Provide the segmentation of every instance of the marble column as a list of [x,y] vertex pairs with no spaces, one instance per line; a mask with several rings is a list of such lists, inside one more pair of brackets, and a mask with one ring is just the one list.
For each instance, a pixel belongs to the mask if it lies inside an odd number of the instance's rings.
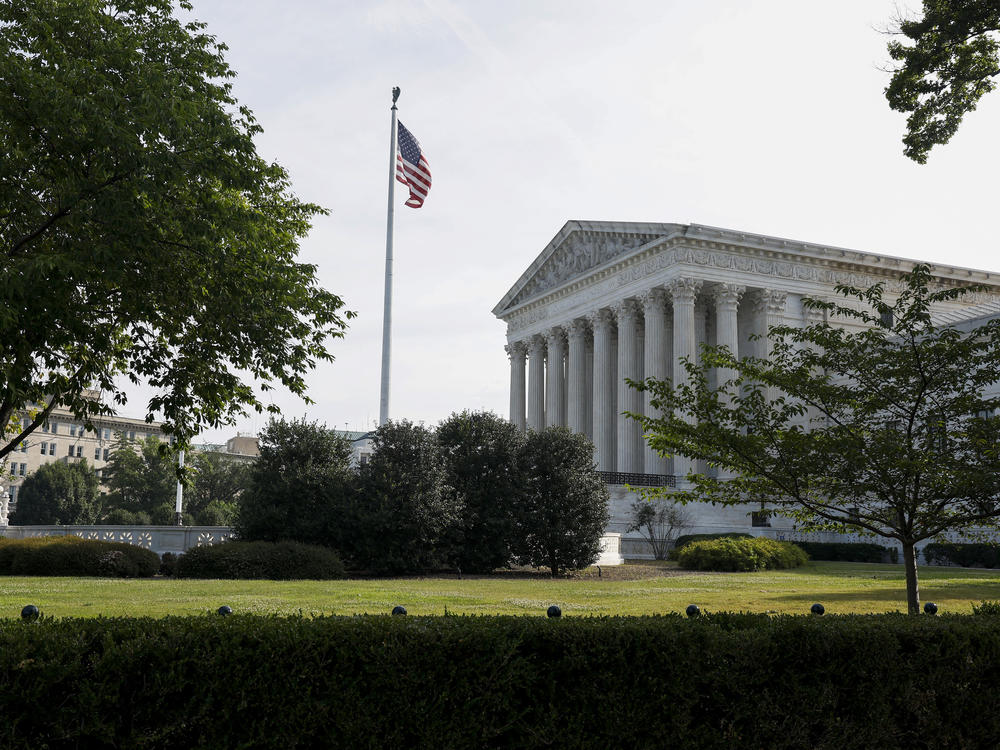
[[[690,380],[682,359],[685,358],[691,362],[697,362],[696,331],[694,313],[696,296],[701,286],[701,280],[689,278],[677,278],[666,284],[673,301],[673,351],[674,360],[673,367],[673,381],[676,388]],[[693,468],[692,460],[679,454],[674,456],[674,472],[682,481]]]
[[641,431],[639,423],[625,415],[625,411],[635,413],[640,412],[640,393],[628,385],[626,379],[636,380],[642,378],[638,368],[638,349],[637,342],[639,309],[636,300],[626,299],[614,306],[614,310],[617,320],[618,337],[617,360],[617,401],[616,406],[617,458],[616,465],[619,472],[639,473],[642,469],[642,457],[640,441]]
[[511,365],[510,396],[510,421],[522,431],[526,428],[525,374],[526,376],[525,363],[526,347],[523,341],[515,341],[504,347],[510,357]]
[[[737,284],[724,283],[718,285],[714,290],[714,298],[716,313],[716,342],[718,346],[725,346],[735,358],[740,357],[738,329],[738,303],[746,288]],[[730,368],[719,368],[716,382],[720,386],[734,376],[734,371]]]
[[527,405],[527,428],[535,430],[542,430],[545,424],[544,403],[544,375],[545,341],[541,336],[535,336],[528,342],[528,382]]
[[546,332],[547,352],[546,362],[547,384],[545,419],[545,426],[565,426],[566,422],[565,407],[565,333],[561,327],[556,327]]
[[[667,323],[666,310],[667,293],[663,288],[653,288],[642,294],[640,300],[642,304],[645,323],[644,350],[644,379],[653,378],[661,381],[671,377],[668,367],[668,353],[667,349],[669,328]],[[660,455],[646,444],[644,450],[643,471],[650,474],[669,474],[669,460]],[[652,394],[647,391],[643,394],[643,407],[645,416],[655,416],[659,413],[651,405]]]
[[764,344],[762,356],[769,357],[772,350],[771,338],[767,335],[772,327],[781,325],[784,321],[787,299],[787,292],[776,290],[766,289],[761,291],[762,311],[764,315]]
[[594,362],[593,367],[593,441],[595,445],[598,471],[615,471],[616,393],[614,347],[614,316],[610,310],[602,309],[588,315],[593,331]]
[[589,404],[589,394],[587,388],[587,337],[588,327],[584,320],[578,319],[571,322],[567,328],[568,334],[567,403],[567,425],[572,432],[586,433],[587,429],[586,415]]

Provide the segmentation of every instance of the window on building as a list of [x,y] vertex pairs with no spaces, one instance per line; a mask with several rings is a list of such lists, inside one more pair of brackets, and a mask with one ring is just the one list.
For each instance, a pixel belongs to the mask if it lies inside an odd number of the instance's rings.
[[10,466],[10,473],[12,477],[17,475],[16,474],[17,468],[17,464],[11,461]]
[[880,325],[885,328],[892,328],[894,324],[894,317],[892,311],[885,311],[880,314]]
[[111,432],[109,428],[104,428],[103,431],[103,439],[108,440],[111,436]]
[[136,436],[136,435],[135,431],[129,431],[128,436],[130,440],[135,440]]
[[42,431],[47,433],[50,432],[50,427],[49,422],[45,421],[42,425]]
[[20,451],[23,453],[27,453],[28,449],[28,445],[26,443],[22,442],[20,446]]
[[769,515],[764,511],[758,511],[751,514],[751,522],[753,527],[771,527]]
[[15,501],[19,490],[19,486],[14,485],[9,488],[9,493],[11,501]]
[[105,461],[107,461],[109,456],[109,450],[108,448],[104,448],[102,453],[104,462]]
[[58,434],[58,423],[52,423],[51,426],[51,432],[54,434]]
[[77,426],[74,424],[70,424],[69,428],[70,430],[70,435],[72,436],[76,436],[77,432]]
[[76,448],[76,454],[75,452],[76,457],[82,457],[83,446],[81,445],[77,445]]
[[26,475],[27,468],[27,464],[22,462],[19,466],[19,477],[20,475],[22,477]]
[[40,443],[40,453],[44,456],[47,452],[47,445],[49,445],[45,442],[41,442],[43,443]]
[[74,446],[70,445],[69,447],[68,445],[68,455],[71,456],[73,455],[74,451]]
[[94,459],[96,460],[100,460],[100,457],[101,451],[100,447],[95,447],[94,452]]
[[55,444],[54,442],[49,444],[49,455],[53,455],[53,457],[56,453],[56,442]]

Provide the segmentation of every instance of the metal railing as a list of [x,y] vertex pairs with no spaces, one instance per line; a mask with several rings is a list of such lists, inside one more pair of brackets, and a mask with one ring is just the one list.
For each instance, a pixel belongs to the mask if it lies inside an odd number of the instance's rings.
[[676,476],[672,475],[619,472],[599,471],[598,473],[606,484],[613,485],[621,485],[628,484],[634,486],[656,487],[665,486],[676,487]]

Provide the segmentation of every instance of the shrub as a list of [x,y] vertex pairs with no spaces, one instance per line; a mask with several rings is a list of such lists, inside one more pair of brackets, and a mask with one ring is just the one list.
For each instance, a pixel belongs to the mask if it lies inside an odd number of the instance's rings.
[[966,567],[1000,568],[1000,545],[987,543],[961,544],[960,543],[933,543],[926,545],[923,549],[924,557],[928,564],[935,565],[954,565]]
[[161,556],[160,563],[159,574],[168,577],[173,577],[176,572],[176,565],[179,557],[177,554],[170,552],[166,552]]
[[192,548],[178,558],[174,568],[174,575],[179,578],[264,579],[279,580],[302,579],[324,580],[345,578],[344,567],[338,555],[329,548],[293,542],[249,542],[232,541],[219,544]]
[[139,577],[152,577],[160,567],[159,555],[149,550],[130,544],[92,540],[84,540],[74,535],[0,540],[0,575]]
[[796,541],[792,543],[801,548],[814,560],[854,562],[881,563],[895,562],[893,553],[898,553],[897,549],[886,547],[872,543],[826,543]]
[[725,571],[753,571],[765,569],[781,569],[797,567],[805,563],[808,557],[802,549],[788,542],[781,542],[763,537],[756,538],[724,538],[692,542],[681,549],[678,558],[681,567],[696,570]]
[[754,538],[750,534],[739,532],[731,533],[719,533],[682,535],[678,537],[673,547],[668,554],[668,560],[676,561],[682,548],[693,542],[718,539],[723,538]]
[[983,601],[978,605],[972,605],[973,615],[996,616],[1000,615],[1000,601]]

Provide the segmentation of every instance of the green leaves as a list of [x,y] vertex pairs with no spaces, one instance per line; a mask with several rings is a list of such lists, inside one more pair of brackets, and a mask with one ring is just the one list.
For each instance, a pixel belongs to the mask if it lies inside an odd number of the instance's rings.
[[[331,359],[326,342],[342,335],[353,313],[343,310],[343,300],[318,286],[315,267],[297,262],[298,245],[321,208],[294,197],[286,171],[259,158],[252,138],[261,131],[250,111],[234,100],[227,80],[235,75],[223,58],[224,48],[197,23],[181,25],[169,0],[117,0],[110,2],[33,0],[0,6],[0,222],[0,362],[0,425],[31,405],[53,397],[79,416],[108,412],[125,397],[117,381],[121,373],[155,387],[147,415],[162,414],[167,430],[184,440],[203,426],[224,425],[249,409],[264,410],[250,383],[279,383],[305,398],[304,374],[320,361]],[[106,394],[100,402],[81,397],[88,386]],[[13,437],[0,444],[0,458],[8,452]]]
[[974,110],[979,100],[996,87],[996,78],[1000,73],[998,34],[1000,30],[1000,7],[993,0],[923,0],[923,18],[899,21],[897,32],[913,44],[893,40],[888,46],[890,57],[900,63],[884,93],[892,109],[908,114],[904,153],[918,163],[925,163],[932,146],[947,143],[957,130],[965,114]]

